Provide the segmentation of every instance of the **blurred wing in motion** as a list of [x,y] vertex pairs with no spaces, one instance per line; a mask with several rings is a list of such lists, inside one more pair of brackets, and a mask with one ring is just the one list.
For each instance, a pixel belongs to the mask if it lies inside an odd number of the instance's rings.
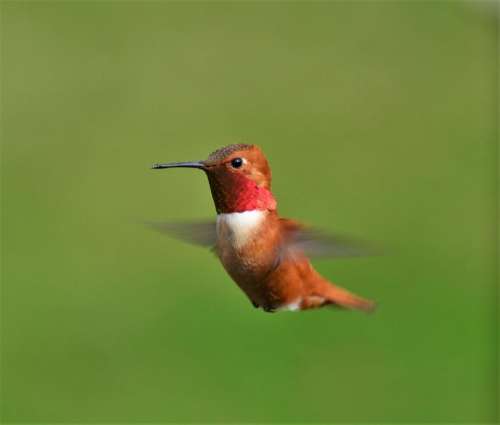
[[375,248],[364,242],[348,237],[341,235],[329,235],[317,229],[305,226],[298,222],[288,219],[280,219],[285,236],[283,249],[287,252],[300,252],[309,257],[318,258],[328,258],[355,257],[377,255],[380,254]]
[[[287,254],[295,252],[299,252],[313,258],[334,258],[367,256],[380,254],[367,243],[349,237],[338,235],[329,235],[317,229],[305,226],[294,220],[280,218],[280,223],[284,236],[282,248],[282,254]],[[185,242],[213,249],[216,243],[216,222],[207,220],[199,222],[147,222],[146,224],[153,229]]]
[[215,246],[216,238],[216,226],[215,221],[205,221],[201,222],[147,222],[146,224],[153,229],[185,242],[209,248]]

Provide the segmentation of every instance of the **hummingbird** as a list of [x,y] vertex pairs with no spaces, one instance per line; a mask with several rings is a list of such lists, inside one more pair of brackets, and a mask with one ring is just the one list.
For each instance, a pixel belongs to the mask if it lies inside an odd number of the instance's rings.
[[211,248],[220,260],[225,270],[255,307],[267,312],[287,311],[298,311],[330,306],[369,312],[374,309],[375,303],[352,293],[332,283],[317,272],[309,261],[312,256],[359,256],[361,251],[359,244],[342,237],[329,237],[294,220],[280,217],[277,210],[277,202],[271,191],[271,168],[261,149],[254,144],[233,144],[221,148],[210,154],[206,160],[187,162],[162,163],[153,165],[152,169],[192,168],[204,171],[207,176],[217,216],[215,221],[194,223],[151,223],[154,228],[186,241]]

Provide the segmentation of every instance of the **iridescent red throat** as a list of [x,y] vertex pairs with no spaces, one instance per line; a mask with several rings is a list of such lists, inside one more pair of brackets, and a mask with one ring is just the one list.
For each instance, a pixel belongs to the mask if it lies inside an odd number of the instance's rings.
[[231,179],[223,178],[207,173],[214,202],[218,214],[225,213],[242,212],[252,210],[275,210],[277,205],[271,191],[263,187],[259,187],[255,182],[241,175],[234,175]]

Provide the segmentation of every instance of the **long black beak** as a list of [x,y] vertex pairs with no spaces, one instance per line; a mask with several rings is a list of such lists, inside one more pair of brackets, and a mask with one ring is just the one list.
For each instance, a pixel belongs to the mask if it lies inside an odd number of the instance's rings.
[[155,164],[152,167],[152,169],[179,168],[193,168],[202,169],[206,168],[202,161],[196,161],[192,162],[175,162],[171,163]]

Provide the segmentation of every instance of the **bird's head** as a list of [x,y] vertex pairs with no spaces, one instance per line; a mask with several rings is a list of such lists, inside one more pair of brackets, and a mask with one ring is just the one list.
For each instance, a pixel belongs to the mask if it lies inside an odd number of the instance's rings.
[[241,144],[232,144],[219,149],[210,154],[206,160],[190,162],[179,162],[153,165],[153,169],[178,168],[196,168],[205,171],[208,178],[217,213],[225,213],[240,212],[252,210],[276,210],[276,202],[271,192],[271,171],[267,160],[259,147],[255,145]]

